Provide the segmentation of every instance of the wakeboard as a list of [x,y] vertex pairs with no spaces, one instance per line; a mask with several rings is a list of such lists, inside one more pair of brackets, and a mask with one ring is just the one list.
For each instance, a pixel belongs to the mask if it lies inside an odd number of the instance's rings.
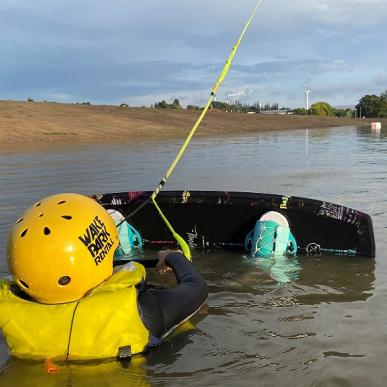
[[[204,191],[161,191],[157,197],[157,202],[177,233],[186,240],[191,249],[205,249],[222,248],[244,250],[246,236],[253,229],[256,221],[269,211],[275,211],[286,217],[291,231],[297,243],[297,254],[316,255],[326,254],[375,257],[375,242],[371,217],[366,213],[344,206],[323,201],[299,197],[273,194],[242,192]],[[144,245],[148,247],[176,247],[176,242],[152,203],[151,201],[127,221],[141,234]],[[118,211],[125,217],[137,208],[151,196],[151,191],[97,194],[92,197],[106,208]]]

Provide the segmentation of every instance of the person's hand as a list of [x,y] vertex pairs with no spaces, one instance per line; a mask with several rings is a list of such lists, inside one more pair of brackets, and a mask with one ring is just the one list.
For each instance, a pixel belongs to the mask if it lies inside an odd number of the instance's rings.
[[173,250],[167,249],[165,250],[160,250],[158,253],[158,262],[156,266],[156,271],[160,273],[164,273],[173,270],[168,266],[166,265],[165,260],[168,254],[172,253],[173,252],[181,252],[177,250]]

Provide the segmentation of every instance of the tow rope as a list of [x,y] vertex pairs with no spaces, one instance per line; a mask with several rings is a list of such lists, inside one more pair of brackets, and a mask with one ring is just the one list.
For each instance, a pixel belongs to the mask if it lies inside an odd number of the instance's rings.
[[142,208],[151,200],[163,220],[182,250],[184,255],[189,259],[191,259],[191,255],[189,247],[186,241],[178,234],[175,231],[158,205],[155,199],[166,183],[167,179],[170,177],[192,138],[207,112],[213,101],[216,95],[217,90],[229,71],[232,61],[238,49],[243,37],[254,17],[258,9],[261,4],[262,0],[258,0],[254,9],[246,23],[238,39],[234,45],[230,54],[222,70],[220,75],[211,91],[207,102],[202,112],[186,138],[177,155],[169,167],[167,171],[149,198],[133,211],[124,218],[126,219],[121,222],[122,223],[130,218]]

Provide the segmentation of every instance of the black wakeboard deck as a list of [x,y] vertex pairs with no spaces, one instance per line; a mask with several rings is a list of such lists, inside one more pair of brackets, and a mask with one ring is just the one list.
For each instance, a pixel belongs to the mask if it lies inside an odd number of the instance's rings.
[[[372,221],[368,214],[344,206],[322,201],[297,197],[258,193],[210,191],[161,191],[157,197],[157,202],[176,232],[186,240],[191,248],[231,248],[243,250],[246,235],[253,229],[256,222],[267,211],[277,211],[285,216],[298,245],[298,254],[319,255],[323,253],[341,255],[354,255],[375,257],[375,245]],[[129,223],[138,230],[147,246],[176,246],[176,242],[152,203],[148,202],[142,209],[129,219]],[[107,209],[115,209],[125,216],[129,214],[145,201],[153,193],[151,191],[98,194],[92,197]]]

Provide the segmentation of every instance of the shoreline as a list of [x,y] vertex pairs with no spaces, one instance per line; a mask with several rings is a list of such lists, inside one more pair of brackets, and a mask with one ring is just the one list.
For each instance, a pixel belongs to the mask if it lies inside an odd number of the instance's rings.
[[[68,142],[78,142],[116,140],[151,140],[175,138],[184,138],[190,131],[200,113],[196,111],[163,109],[126,107],[99,105],[65,104],[48,102],[0,101],[0,143],[5,144]],[[274,115],[216,112],[208,112],[195,135],[200,136],[234,135],[251,134],[264,131],[303,129],[318,129],[351,126],[370,126],[372,121],[381,121],[383,126],[387,125],[387,119],[361,119],[332,117],[285,115]]]

